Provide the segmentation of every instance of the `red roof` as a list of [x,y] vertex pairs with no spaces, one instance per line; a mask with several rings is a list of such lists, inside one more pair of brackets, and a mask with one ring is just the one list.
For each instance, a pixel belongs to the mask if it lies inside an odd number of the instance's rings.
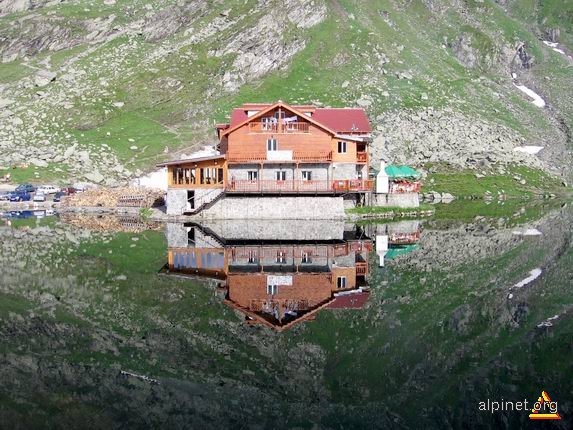
[[366,133],[371,133],[371,128],[368,119],[364,110],[359,108],[317,108],[312,117],[316,121],[335,131],[340,134],[349,133],[355,133],[359,132]]
[[327,308],[332,309],[359,309],[363,307],[368,300],[369,296],[369,292],[361,292],[359,293],[342,295],[335,297],[333,301],[326,306]]
[[[339,134],[352,133],[370,133],[371,129],[368,118],[364,110],[360,108],[315,108],[311,118]],[[251,108],[259,110],[272,106],[269,104],[247,104],[242,107],[233,109],[230,122],[230,129],[248,119],[247,111]],[[309,106],[302,106],[292,105],[293,108],[299,110],[306,110],[310,108]]]

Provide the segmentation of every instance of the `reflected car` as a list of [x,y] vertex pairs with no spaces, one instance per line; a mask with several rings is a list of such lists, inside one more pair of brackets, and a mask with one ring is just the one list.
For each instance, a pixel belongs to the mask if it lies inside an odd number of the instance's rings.
[[61,191],[59,192],[58,192],[54,195],[53,200],[55,202],[61,202],[62,197],[66,196],[68,194],[66,193]]
[[41,191],[37,191],[34,196],[33,199],[34,202],[42,202],[46,201],[46,195]]
[[46,194],[54,194],[62,190],[59,189],[61,188],[51,185],[43,185],[37,188],[37,192],[40,192]]
[[73,194],[77,192],[76,188],[69,186],[67,187],[63,187],[61,190],[61,192],[67,195],[68,194]]
[[30,184],[21,184],[16,187],[15,192],[20,193],[30,193],[35,191],[36,189],[36,187]]
[[13,202],[30,201],[31,197],[30,193],[18,192],[14,192],[10,194],[10,201]]
[[0,201],[9,201],[10,199],[10,192],[0,192]]

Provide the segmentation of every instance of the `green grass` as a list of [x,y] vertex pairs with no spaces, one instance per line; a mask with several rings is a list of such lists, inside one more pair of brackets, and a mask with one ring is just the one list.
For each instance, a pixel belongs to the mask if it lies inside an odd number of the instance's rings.
[[421,204],[419,207],[415,208],[388,207],[379,207],[367,206],[351,208],[346,210],[347,213],[352,214],[383,214],[388,213],[401,214],[411,214],[415,215],[422,211],[427,211],[435,209],[433,205],[425,204]]
[[43,184],[50,183],[58,185],[63,185],[67,184],[66,178],[68,169],[67,165],[59,163],[51,163],[46,167],[36,167],[30,164],[28,167],[22,168],[18,167],[10,169],[0,169],[0,177],[2,177],[9,173],[11,176],[11,183],[16,184],[28,183],[37,184]]
[[[494,174],[488,174],[482,178],[475,177],[479,171],[461,171],[445,170],[440,173],[430,173],[424,181],[422,191],[426,192],[433,191],[450,193],[457,197],[473,197],[482,198],[488,190],[495,199],[499,193],[509,198],[528,198],[552,192],[557,193],[564,193],[568,191],[562,185],[560,180],[540,170],[521,166],[513,166],[507,169],[508,174],[504,175]],[[514,176],[522,178],[527,183],[521,184]]]

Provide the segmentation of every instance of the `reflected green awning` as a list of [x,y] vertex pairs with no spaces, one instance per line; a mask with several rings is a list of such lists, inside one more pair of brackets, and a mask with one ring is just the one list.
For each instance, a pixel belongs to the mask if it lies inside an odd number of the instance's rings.
[[391,178],[418,178],[422,175],[414,169],[408,166],[403,166],[389,165],[385,167],[386,174]]
[[406,254],[416,249],[417,248],[417,244],[411,244],[409,245],[403,245],[395,247],[391,247],[387,252],[385,255],[385,260],[390,260],[401,255]]

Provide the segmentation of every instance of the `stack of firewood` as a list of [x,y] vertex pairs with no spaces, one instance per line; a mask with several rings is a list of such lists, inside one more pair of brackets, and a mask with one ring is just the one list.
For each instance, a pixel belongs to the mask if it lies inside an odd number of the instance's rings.
[[161,224],[156,222],[147,222],[137,218],[124,217],[111,215],[107,216],[97,216],[72,213],[61,213],[60,220],[65,223],[84,229],[92,231],[111,232],[125,232],[138,233],[149,230],[157,230],[161,228]]
[[73,207],[110,207],[133,206],[149,208],[162,205],[164,194],[162,190],[134,187],[119,187],[117,188],[96,188],[80,193],[76,193],[65,197],[62,201],[62,206]]

